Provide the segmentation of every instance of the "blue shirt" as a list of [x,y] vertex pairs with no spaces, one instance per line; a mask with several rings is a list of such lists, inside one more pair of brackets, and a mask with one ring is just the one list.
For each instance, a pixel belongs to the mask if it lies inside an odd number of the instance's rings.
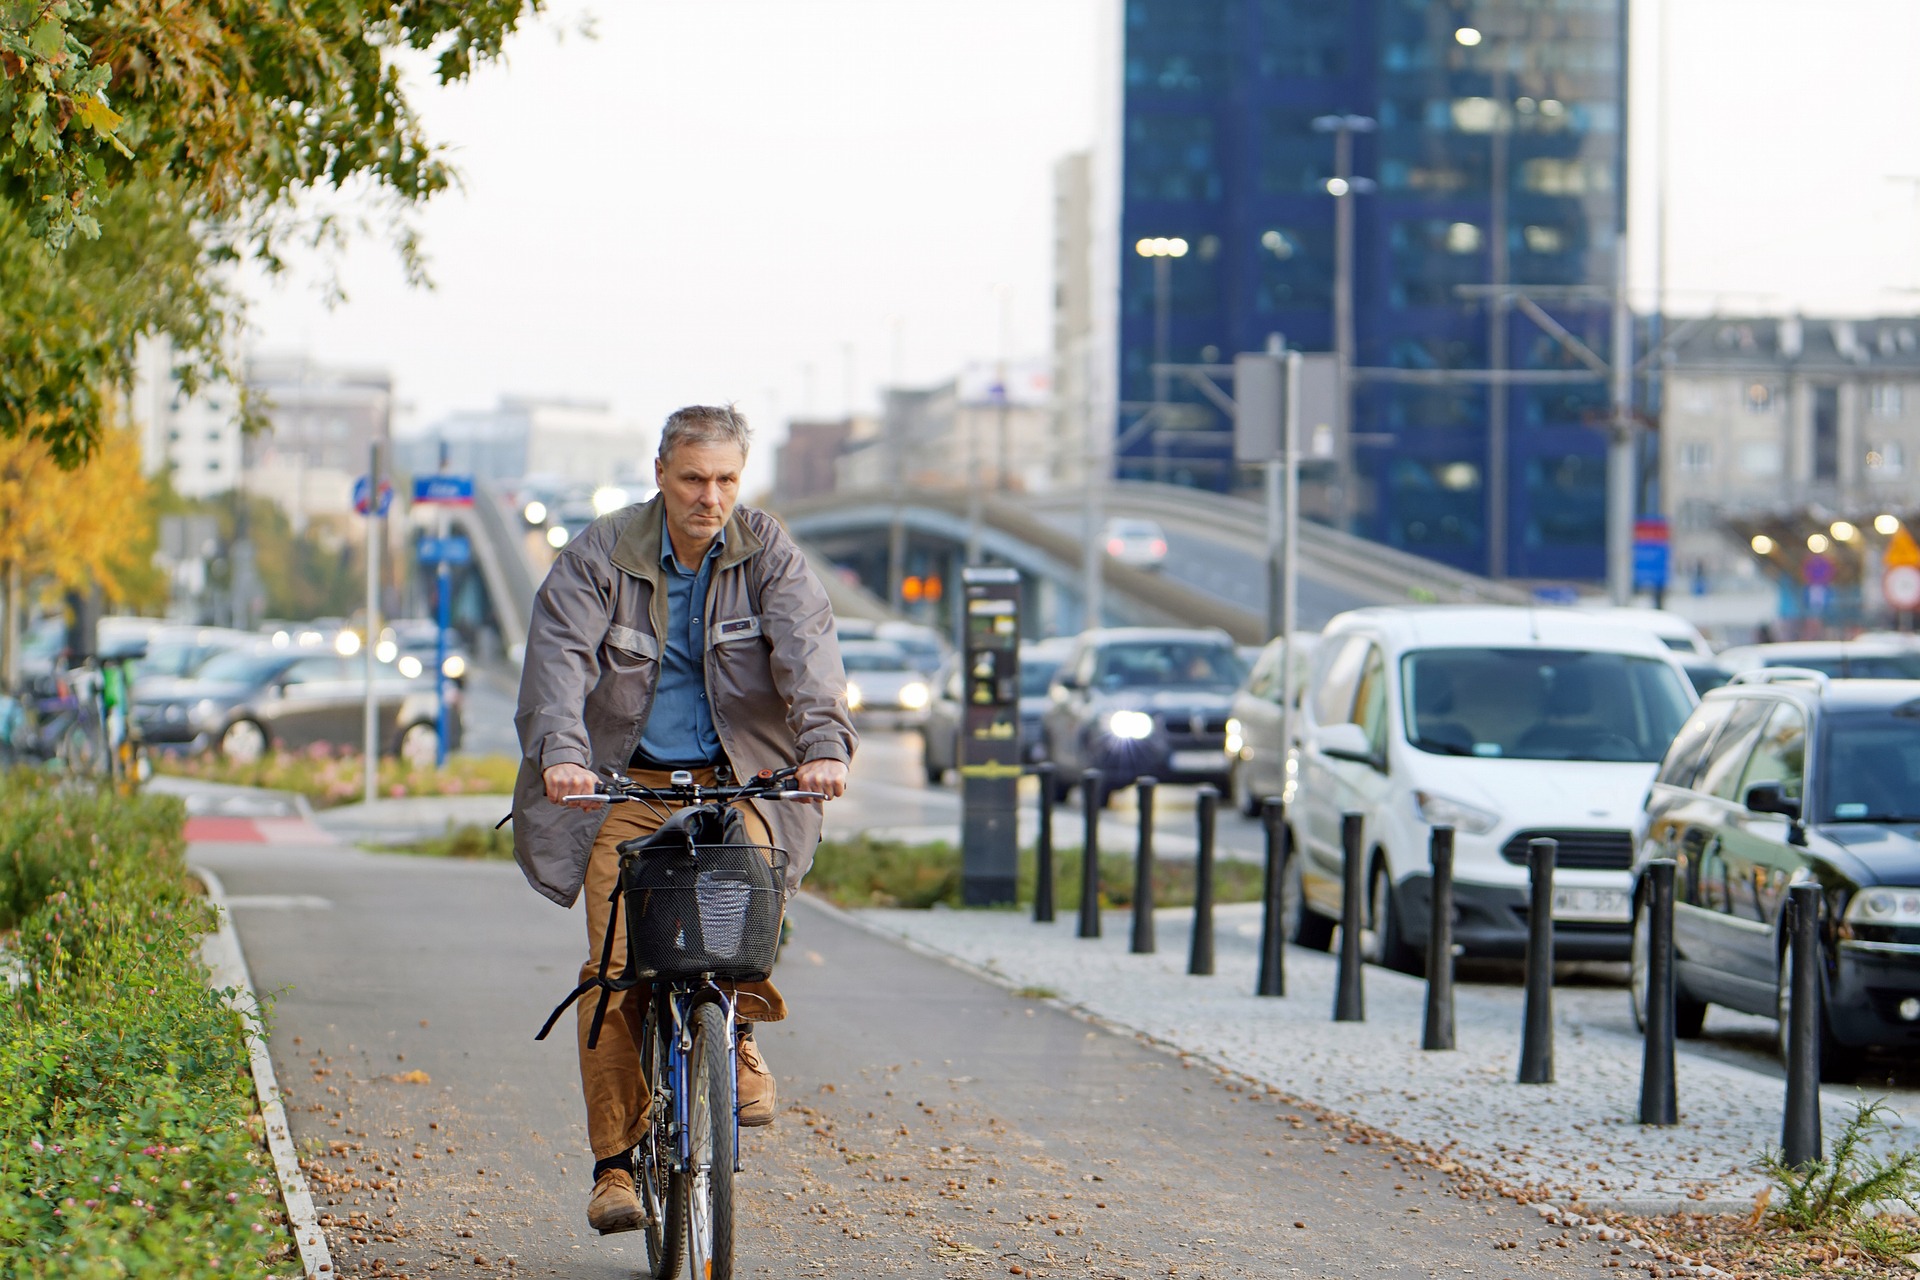
[[666,587],[668,623],[662,646],[659,675],[651,709],[639,743],[639,752],[660,763],[685,764],[723,759],[723,751],[714,726],[704,676],[707,623],[705,615],[713,566],[724,547],[724,530],[715,537],[697,570],[683,569],[675,554],[663,511],[661,564]]

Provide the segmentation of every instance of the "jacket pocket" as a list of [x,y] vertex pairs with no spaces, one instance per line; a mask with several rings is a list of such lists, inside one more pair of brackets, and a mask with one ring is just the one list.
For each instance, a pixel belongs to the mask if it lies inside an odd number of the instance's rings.
[[616,623],[609,628],[604,646],[609,668],[622,672],[638,670],[649,664],[657,663],[660,655],[660,646],[657,637]]
[[757,615],[723,620],[714,625],[711,632],[710,645],[717,647],[762,638],[763,632],[762,619]]

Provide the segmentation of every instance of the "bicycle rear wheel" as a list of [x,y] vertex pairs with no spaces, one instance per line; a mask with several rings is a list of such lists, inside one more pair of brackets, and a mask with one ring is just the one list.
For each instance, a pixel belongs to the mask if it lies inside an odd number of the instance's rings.
[[664,1086],[671,1052],[672,1027],[670,1020],[662,1018],[658,1000],[647,1018],[644,1037],[644,1086],[652,1090],[650,1118],[636,1155],[636,1183],[645,1213],[645,1239],[652,1280],[671,1280],[678,1274],[684,1241],[685,1174],[672,1172],[675,1159],[672,1125],[674,1101]]
[[733,1179],[736,1151],[734,1100],[735,1083],[725,1010],[712,1002],[697,1005],[692,1017],[692,1051],[689,1063],[689,1134],[690,1165],[685,1182],[690,1273],[693,1280],[733,1280]]

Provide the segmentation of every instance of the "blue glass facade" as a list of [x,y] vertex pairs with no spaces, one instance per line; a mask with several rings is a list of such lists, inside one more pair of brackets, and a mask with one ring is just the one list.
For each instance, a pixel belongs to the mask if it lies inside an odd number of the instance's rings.
[[[1166,395],[1180,406],[1153,429],[1127,431],[1157,394],[1152,369],[1162,322],[1172,362],[1221,363],[1279,333],[1298,349],[1332,350],[1335,281],[1335,137],[1313,128],[1316,117],[1352,113],[1378,122],[1372,133],[1355,133],[1353,171],[1377,185],[1354,199],[1354,358],[1362,371],[1354,392],[1355,532],[1476,571],[1527,577],[1603,577],[1606,383],[1599,379],[1510,383],[1421,381],[1448,369],[1586,373],[1569,350],[1516,308],[1496,308],[1483,292],[1496,279],[1533,288],[1530,298],[1603,359],[1609,355],[1609,298],[1624,195],[1624,0],[1126,0],[1119,336],[1120,474],[1219,489],[1232,484],[1230,423],[1175,379]],[[1180,236],[1191,250],[1159,271],[1133,249],[1138,239]],[[1505,435],[1505,539],[1494,539],[1493,441]],[[1477,46],[1455,38],[1463,27],[1481,33]],[[1594,286],[1585,298],[1552,287]]]

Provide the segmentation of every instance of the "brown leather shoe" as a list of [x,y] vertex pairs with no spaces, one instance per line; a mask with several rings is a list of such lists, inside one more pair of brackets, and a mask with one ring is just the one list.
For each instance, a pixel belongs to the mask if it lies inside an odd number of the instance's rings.
[[642,1225],[644,1212],[637,1195],[633,1175],[626,1170],[609,1169],[597,1178],[587,1211],[588,1224],[603,1235],[634,1230]]
[[769,1125],[775,1117],[776,1084],[752,1037],[740,1037],[738,1041],[737,1091],[739,1107],[738,1122],[743,1128]]

